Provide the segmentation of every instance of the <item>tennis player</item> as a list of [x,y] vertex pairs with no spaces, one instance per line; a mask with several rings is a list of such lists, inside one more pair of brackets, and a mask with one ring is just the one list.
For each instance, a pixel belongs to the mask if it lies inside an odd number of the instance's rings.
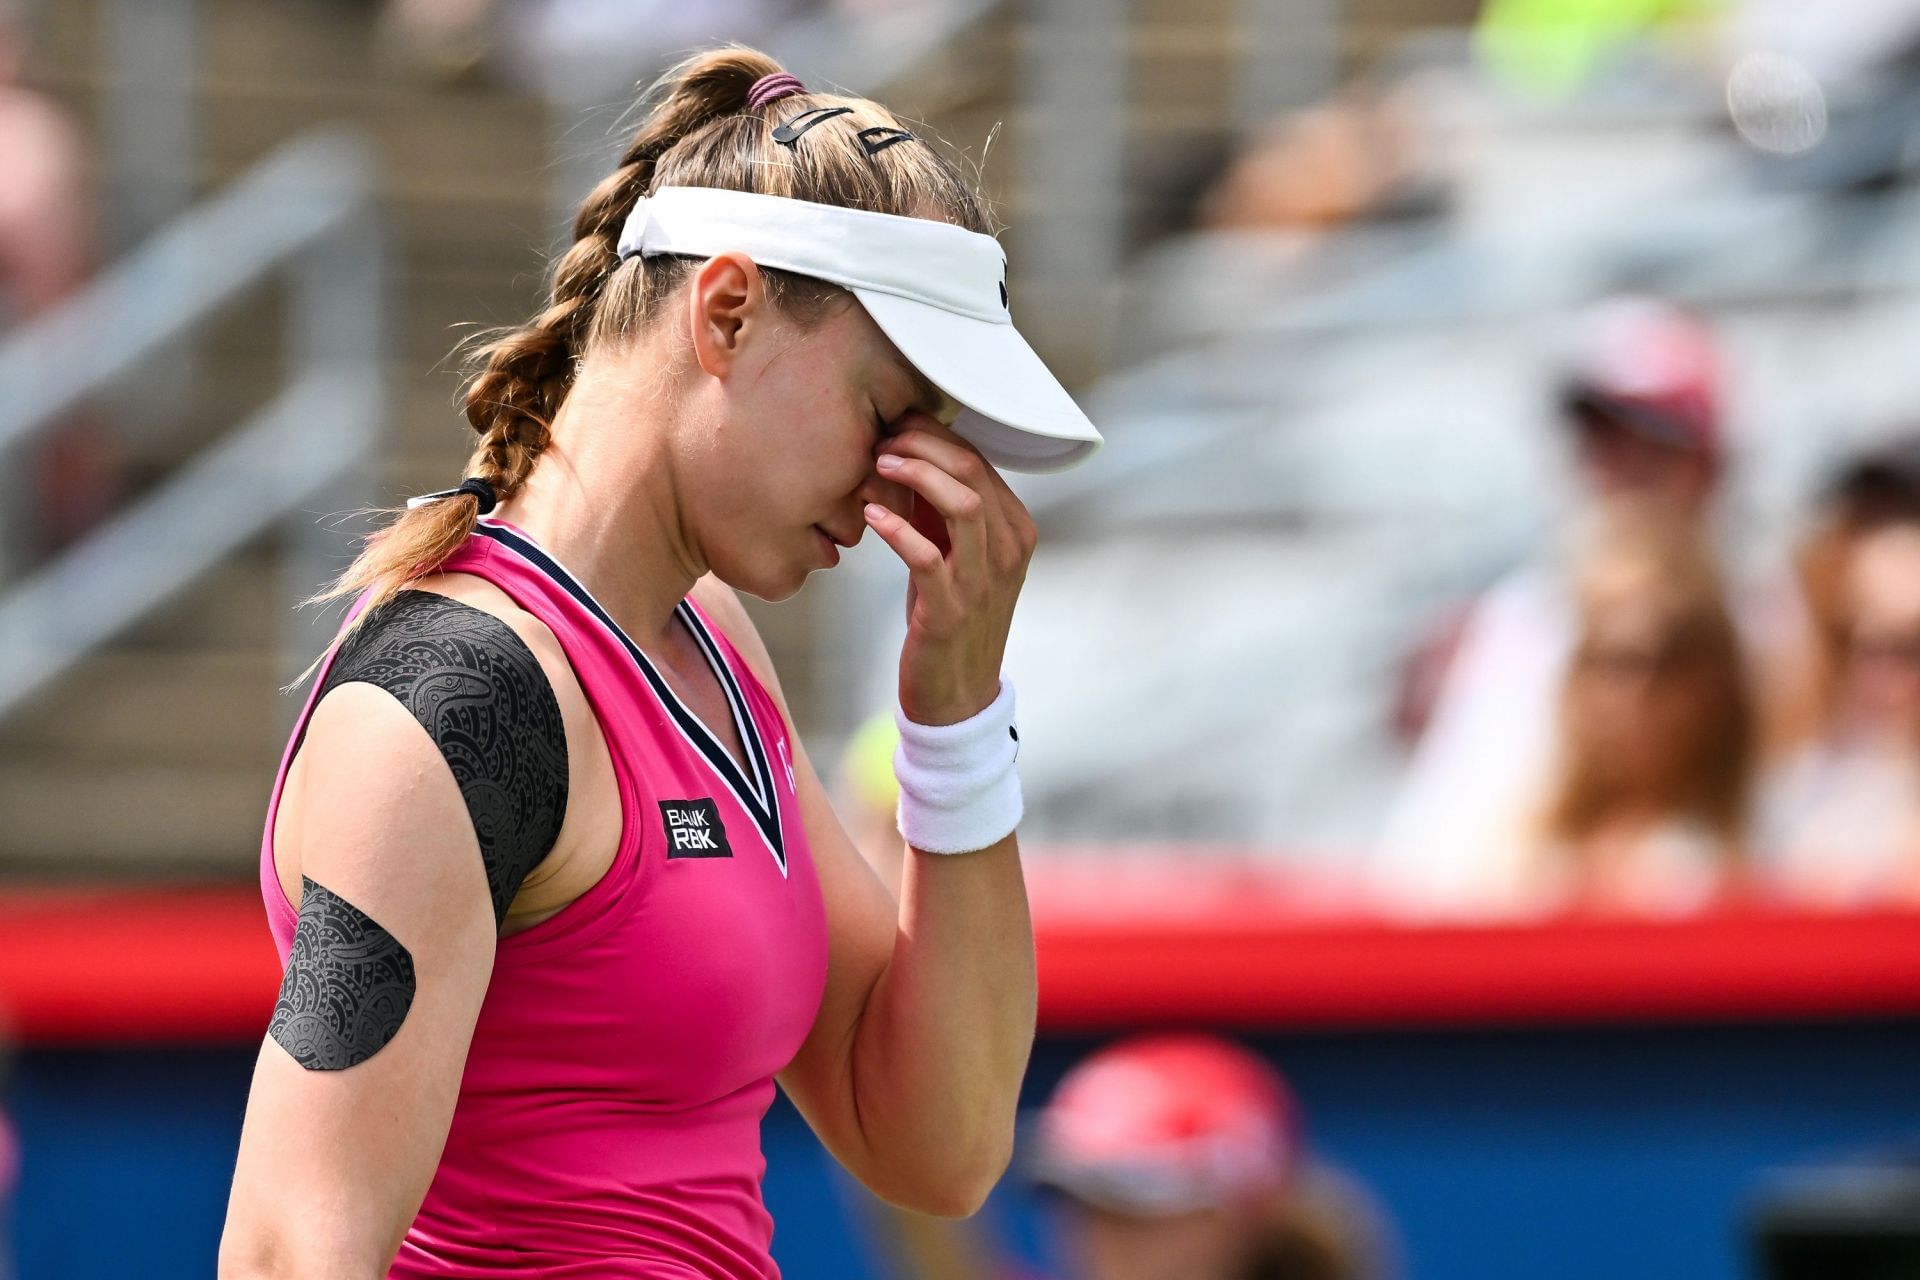
[[[261,886],[286,975],[251,1085],[221,1252],[225,1277],[776,1277],[758,1131],[778,1081],[835,1157],[887,1201],[940,1215],[972,1213],[1007,1166],[1035,1012],[1034,956],[1015,833],[1021,815],[1013,689],[999,667],[1036,529],[998,469],[1057,470],[1087,457],[1101,438],[1010,323],[1003,255],[979,195],[940,149],[872,101],[812,93],[763,54],[735,46],[695,55],[662,78],[621,164],[582,204],[544,311],[483,347],[464,407],[478,440],[460,486],[411,499],[321,598],[357,592],[284,752],[262,833]],[[871,528],[906,565],[908,626],[898,669],[898,826],[909,855],[897,902],[859,856],[824,797],[763,646],[734,592],[784,599]]]

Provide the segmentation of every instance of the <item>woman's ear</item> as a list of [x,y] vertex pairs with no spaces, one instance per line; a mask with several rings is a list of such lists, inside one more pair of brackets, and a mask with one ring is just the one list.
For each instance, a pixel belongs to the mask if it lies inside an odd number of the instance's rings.
[[694,355],[703,371],[723,380],[732,370],[744,344],[757,329],[766,307],[765,279],[756,263],[744,254],[729,251],[705,260],[695,274],[688,292],[689,319]]

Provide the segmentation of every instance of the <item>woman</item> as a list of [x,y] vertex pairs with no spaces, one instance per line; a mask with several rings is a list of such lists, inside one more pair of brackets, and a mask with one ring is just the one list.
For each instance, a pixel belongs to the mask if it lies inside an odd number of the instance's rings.
[[1562,691],[1557,773],[1508,891],[1510,904],[1531,911],[1566,909],[1663,915],[1696,911],[1736,887],[1755,746],[1754,715],[1739,638],[1729,614],[1718,573],[1695,530],[1661,503],[1622,503],[1610,509],[1600,541],[1580,577],[1581,633]]
[[1802,906],[1833,910],[1920,903],[1920,518],[1889,513],[1855,528],[1842,546],[1821,616],[1832,637],[1832,658],[1823,667],[1825,698],[1804,739],[1776,760],[1765,776],[1756,846],[1773,893]]
[[1872,534],[1891,525],[1920,521],[1920,435],[1908,430],[1895,435],[1889,442],[1852,457],[1824,487],[1792,558],[1797,589],[1804,604],[1804,624],[1773,682],[1781,689],[1768,734],[1770,753],[1787,758],[1816,743],[1844,714],[1841,701],[1849,648],[1849,580],[1855,549]]
[[[947,161],[876,103],[809,93],[763,54],[735,47],[695,55],[668,74],[619,168],[585,200],[542,313],[485,347],[465,408],[480,438],[460,487],[414,498],[326,594],[361,591],[289,744],[263,833],[262,890],[288,970],[253,1081],[221,1253],[223,1275],[774,1277],[758,1129],[777,1079],[834,1155],[885,1199],[936,1214],[972,1213],[1005,1167],[1034,1019],[1034,959],[1014,829],[1021,814],[1011,687],[998,674],[1012,610],[1035,543],[1032,520],[989,463],[1038,471],[1072,464],[1100,439],[1011,326],[1001,254],[978,196]],[[847,839],[797,738],[766,651],[732,591],[784,599],[869,527],[909,566],[908,625],[899,670],[899,827],[912,852],[897,905]]]

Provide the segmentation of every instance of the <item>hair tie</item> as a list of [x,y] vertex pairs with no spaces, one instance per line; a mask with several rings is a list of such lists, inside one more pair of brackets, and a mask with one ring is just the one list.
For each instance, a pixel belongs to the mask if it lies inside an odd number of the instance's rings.
[[803,84],[797,77],[782,71],[763,76],[754,82],[749,91],[746,104],[748,109],[757,109],[782,97],[808,92]]
[[406,505],[410,510],[442,498],[453,497],[463,493],[470,493],[477,498],[479,515],[486,515],[498,504],[494,487],[485,479],[478,477],[467,477],[457,487],[415,496],[408,499]]

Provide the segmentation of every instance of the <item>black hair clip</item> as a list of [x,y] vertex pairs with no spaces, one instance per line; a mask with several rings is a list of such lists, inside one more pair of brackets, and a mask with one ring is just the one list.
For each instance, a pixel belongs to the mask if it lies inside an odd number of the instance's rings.
[[795,144],[804,133],[825,120],[853,112],[852,108],[843,106],[813,108],[794,117],[778,126],[773,132],[772,137],[778,143],[791,146]]
[[857,136],[870,158],[888,147],[897,143],[912,140],[914,136],[905,130],[887,126],[872,126],[858,132]]

